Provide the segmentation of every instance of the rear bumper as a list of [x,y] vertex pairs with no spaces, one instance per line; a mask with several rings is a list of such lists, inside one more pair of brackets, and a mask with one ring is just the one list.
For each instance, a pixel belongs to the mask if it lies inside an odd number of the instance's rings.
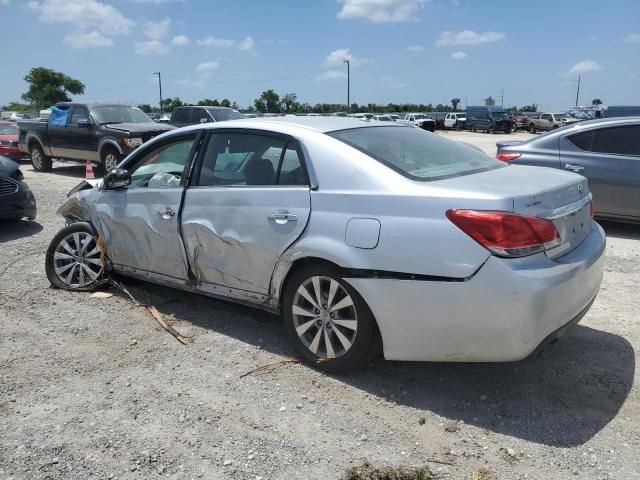
[[515,361],[527,357],[552,335],[572,322],[577,322],[587,311],[598,291],[602,280],[605,244],[604,231],[594,222],[592,229],[581,245],[562,257],[551,259],[542,254],[520,259],[503,259],[491,256],[473,277],[461,282],[437,282],[367,278],[348,279],[369,305],[377,321],[382,335],[385,358],[393,360],[480,362]]
[[0,155],[7,157],[14,160],[19,160],[25,158],[26,154],[22,152],[18,146],[14,147],[0,146]]
[[20,191],[7,195],[0,196],[0,220],[10,220],[25,218],[36,219],[36,202],[33,193],[29,190],[18,190]]

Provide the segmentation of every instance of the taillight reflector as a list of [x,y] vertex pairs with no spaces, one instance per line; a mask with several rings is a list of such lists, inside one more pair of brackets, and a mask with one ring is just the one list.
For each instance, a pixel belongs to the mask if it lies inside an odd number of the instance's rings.
[[520,257],[535,254],[558,246],[561,242],[559,233],[552,221],[536,217],[517,214],[509,212],[496,211],[450,210],[446,214],[448,219],[477,242],[497,256],[508,257]]
[[498,152],[496,156],[496,159],[504,162],[510,162],[520,157],[521,155],[520,153],[514,152]]

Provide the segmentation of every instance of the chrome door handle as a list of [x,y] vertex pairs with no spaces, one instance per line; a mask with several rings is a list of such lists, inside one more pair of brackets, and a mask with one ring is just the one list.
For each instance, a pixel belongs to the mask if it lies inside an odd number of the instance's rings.
[[163,218],[163,219],[168,220],[175,216],[175,214],[176,214],[174,210],[167,206],[158,210],[157,214]]
[[575,172],[580,172],[584,170],[584,167],[577,165],[569,164],[565,164],[564,168]]
[[297,215],[284,212],[275,212],[270,215],[267,218],[274,221],[279,224],[285,224],[290,221],[294,222],[297,221]]

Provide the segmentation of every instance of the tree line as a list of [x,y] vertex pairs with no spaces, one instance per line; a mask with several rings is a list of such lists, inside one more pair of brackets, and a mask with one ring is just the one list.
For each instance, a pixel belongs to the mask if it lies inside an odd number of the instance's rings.
[[[201,105],[229,107],[248,113],[313,113],[324,114],[347,111],[347,105],[339,103],[317,103],[313,105],[299,101],[296,93],[285,93],[281,95],[272,88],[262,92],[260,96],[254,100],[253,104],[243,109],[236,101],[227,99],[205,98],[194,104],[184,102],[178,97],[162,99],[162,111],[169,112],[180,106]],[[80,81],[64,74],[44,67],[33,67],[24,78],[29,86],[21,98],[29,103],[12,102],[6,107],[10,110],[27,111],[36,111],[47,108],[58,102],[71,101],[70,95],[81,95],[85,93],[85,85]],[[450,104],[414,103],[397,104],[393,103],[384,104],[369,103],[365,104],[351,103],[349,113],[427,112],[425,111],[452,112],[459,111],[461,98],[451,98]],[[510,111],[536,112],[538,107],[536,103],[519,107],[515,106],[506,109]],[[147,113],[159,112],[161,108],[144,103],[137,106]],[[490,96],[482,101],[487,105],[495,105],[495,100]],[[603,104],[601,99],[597,98],[592,101],[593,107]]]

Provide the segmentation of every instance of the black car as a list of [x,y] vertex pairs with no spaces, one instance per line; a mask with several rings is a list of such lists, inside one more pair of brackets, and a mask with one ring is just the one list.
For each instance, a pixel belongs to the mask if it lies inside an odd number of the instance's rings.
[[33,168],[38,171],[50,171],[53,158],[66,160],[95,161],[107,171],[113,168],[127,155],[148,140],[175,127],[156,123],[138,108],[125,105],[101,104],[90,104],[63,102],[51,108],[51,114],[48,121],[18,121],[20,149],[30,155]]
[[23,180],[23,175],[16,162],[4,156],[0,156],[0,220],[19,220],[26,217],[30,220],[36,219],[36,204],[34,196],[27,185]]
[[505,111],[503,107],[495,106],[469,106],[466,112],[466,128],[473,132],[481,130],[491,133],[498,131],[508,134],[513,130],[514,123],[509,114]]
[[208,106],[189,106],[185,107],[177,107],[172,112],[169,124],[177,127],[181,127],[190,125],[231,120],[240,119],[245,119],[244,115],[235,109],[226,107]]

